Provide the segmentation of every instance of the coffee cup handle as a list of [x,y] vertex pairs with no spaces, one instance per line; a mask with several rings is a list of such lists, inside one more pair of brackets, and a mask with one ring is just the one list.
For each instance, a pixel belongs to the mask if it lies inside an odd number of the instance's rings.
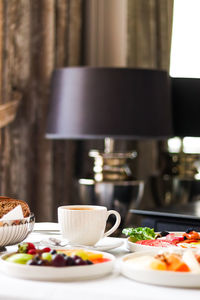
[[116,217],[116,221],[112,228],[106,232],[104,233],[103,237],[106,237],[110,235],[118,228],[121,221],[121,217],[119,213],[117,211],[113,210],[109,210],[107,213],[107,220],[108,218],[111,214],[114,214]]

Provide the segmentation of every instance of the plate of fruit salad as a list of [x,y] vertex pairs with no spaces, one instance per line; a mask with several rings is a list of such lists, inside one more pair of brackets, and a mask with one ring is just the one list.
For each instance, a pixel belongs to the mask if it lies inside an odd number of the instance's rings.
[[90,279],[96,278],[111,273],[114,265],[115,257],[112,255],[107,253],[78,248],[66,249],[52,249],[48,247],[41,249],[37,249],[33,243],[23,243],[18,245],[18,250],[15,252],[5,254],[0,257],[0,270],[7,275],[20,278],[26,279],[52,281],[66,281]]
[[152,251],[147,251],[132,253],[127,255],[123,257],[121,264],[121,273],[125,276],[129,278],[140,282],[158,285],[178,287],[200,288],[200,252],[195,252],[190,249],[183,251],[177,248],[175,249],[170,248],[166,250]]
[[154,248],[156,249],[169,248],[169,247],[187,249],[189,248],[195,250],[200,249],[200,233],[190,228],[185,232],[170,232],[164,231],[157,233],[153,229],[146,227],[139,227],[137,228],[127,228],[123,229],[123,233],[128,237],[127,242],[127,246],[129,250],[133,252],[146,250],[150,250]]

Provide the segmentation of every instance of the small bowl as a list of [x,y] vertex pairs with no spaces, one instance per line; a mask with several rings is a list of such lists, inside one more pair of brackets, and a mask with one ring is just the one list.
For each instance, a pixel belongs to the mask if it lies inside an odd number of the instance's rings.
[[23,241],[28,235],[28,234],[32,232],[34,226],[35,220],[34,214],[32,212],[29,217],[23,219],[15,220],[4,220],[0,221],[0,250],[3,250],[5,246],[14,245]]

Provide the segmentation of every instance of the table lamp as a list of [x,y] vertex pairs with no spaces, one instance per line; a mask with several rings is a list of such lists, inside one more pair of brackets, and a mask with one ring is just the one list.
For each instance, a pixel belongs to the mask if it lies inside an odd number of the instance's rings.
[[89,155],[94,158],[94,179],[83,179],[79,180],[83,201],[90,201],[94,204],[106,205],[109,209],[113,208],[119,211],[124,216],[127,212],[127,202],[129,205],[134,197],[136,203],[141,200],[144,185],[143,181],[139,181],[133,180],[128,161],[136,156],[136,152],[116,153],[113,148],[113,143],[114,139],[130,139],[134,140],[143,139],[162,139],[172,135],[170,90],[168,73],[164,71],[143,69],[123,68],[68,67],[55,70],[52,78],[51,97],[46,134],[47,139],[105,139],[105,149],[103,153],[97,150],[91,150]]

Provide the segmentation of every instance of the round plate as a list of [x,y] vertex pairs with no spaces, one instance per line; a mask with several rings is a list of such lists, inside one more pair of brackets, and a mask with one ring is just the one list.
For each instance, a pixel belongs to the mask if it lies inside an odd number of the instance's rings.
[[105,258],[109,258],[111,261],[96,264],[83,266],[61,267],[54,267],[36,266],[32,266],[14,263],[5,261],[6,257],[15,253],[6,254],[0,257],[0,270],[7,275],[19,278],[35,280],[52,281],[66,281],[81,280],[92,279],[103,276],[109,274],[112,270],[114,265],[115,257],[110,254],[102,252],[98,252],[92,251],[95,253],[102,253]]
[[138,264],[135,266],[133,262],[128,262],[129,259],[143,256],[148,255],[155,256],[155,251],[147,251],[143,252],[132,253],[127,255],[123,257],[121,264],[121,273],[125,276],[136,281],[142,282],[144,283],[165,286],[177,287],[192,288],[200,288],[200,274],[191,273],[185,272],[159,271],[155,270],[143,269],[138,267]]
[[132,252],[145,251],[151,251],[152,249],[159,250],[167,248],[178,248],[175,246],[170,245],[169,247],[158,247],[143,245],[135,243],[130,241],[130,236],[127,240],[127,246],[128,250]]
[[[143,245],[132,242],[131,242],[130,238],[131,237],[127,238],[127,246],[128,250],[132,252],[145,251],[150,251],[154,249],[157,250],[162,250],[166,248],[176,248],[174,249],[180,248],[184,250],[185,249],[180,246],[175,246],[171,245],[167,247],[158,247]],[[200,243],[199,246],[191,245],[191,247],[187,247],[187,249],[189,248],[193,250],[195,250],[200,249]],[[178,236],[182,235],[185,232],[169,232],[171,233],[175,233],[177,237]]]

